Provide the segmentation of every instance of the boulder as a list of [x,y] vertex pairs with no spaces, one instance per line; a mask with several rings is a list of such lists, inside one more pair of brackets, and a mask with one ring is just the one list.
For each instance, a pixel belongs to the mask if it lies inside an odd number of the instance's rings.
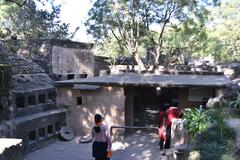
[[175,148],[173,147],[178,146],[184,144],[188,144],[188,140],[189,140],[187,129],[185,128],[184,123],[185,123],[183,119],[177,119],[173,120],[171,128],[171,148]]
[[235,61],[233,62],[232,62],[228,64],[223,68],[224,74],[232,79],[234,79],[240,76],[240,61]]
[[206,108],[210,108],[218,106],[222,104],[223,102],[222,98],[220,97],[216,97],[214,98],[210,98],[207,103],[206,106]]
[[240,90],[240,86],[236,83],[232,83],[227,85],[224,93],[223,94],[223,98],[227,100],[231,100],[237,96],[237,94]]

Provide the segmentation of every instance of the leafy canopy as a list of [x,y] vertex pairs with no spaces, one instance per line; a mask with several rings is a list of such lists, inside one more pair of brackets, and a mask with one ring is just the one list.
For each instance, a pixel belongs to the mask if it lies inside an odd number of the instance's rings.
[[[49,11],[41,9],[37,9],[36,3],[32,0],[24,1],[25,2],[19,1],[0,0],[0,38],[8,38],[11,36],[15,36],[19,38],[34,38],[38,37],[49,38],[59,38],[64,39],[71,38],[72,34],[68,31],[69,24],[63,23],[60,21],[59,16],[60,10],[60,6],[56,6],[50,3],[53,10]],[[41,3],[47,3],[46,1]]]
[[[88,33],[92,34],[96,41],[96,42],[101,43],[109,42],[114,37],[117,41],[119,46],[126,48],[129,54],[133,56],[139,55],[139,46],[143,45],[144,42],[147,42],[149,46],[157,48],[158,55],[154,55],[157,60],[159,55],[162,51],[162,47],[166,41],[164,36],[165,32],[169,32],[171,30],[175,31],[180,29],[184,29],[188,27],[188,30],[184,31],[185,33],[190,31],[191,33],[195,32],[190,30],[189,25],[195,26],[192,23],[199,23],[199,27],[203,27],[207,19],[208,12],[205,8],[209,1],[205,0],[200,1],[198,0],[128,0],[130,1],[122,0],[97,0],[94,4],[92,8],[89,12],[89,18],[86,23],[88,27]],[[200,33],[197,37],[204,37],[204,33]],[[153,26],[156,28],[153,31]],[[149,40],[145,41],[147,37]]]

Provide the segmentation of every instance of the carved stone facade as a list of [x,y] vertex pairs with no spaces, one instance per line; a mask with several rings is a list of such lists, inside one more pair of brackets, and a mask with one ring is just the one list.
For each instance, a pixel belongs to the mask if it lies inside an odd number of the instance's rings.
[[75,42],[66,40],[52,39],[31,39],[27,40],[13,40],[1,41],[7,49],[13,52],[18,54],[21,58],[29,59],[39,65],[44,71],[46,73],[54,80],[61,80],[90,77],[94,75],[94,58],[92,48],[93,50],[93,44]]
[[56,106],[56,92],[53,85],[53,81],[38,64],[34,62],[30,59],[24,58],[20,55],[8,51],[0,45],[0,56],[1,54],[0,64],[5,67],[0,67],[1,75],[1,110],[0,108],[2,122],[0,127],[1,133],[1,137],[14,138],[18,138],[23,140],[23,147],[26,152],[30,151],[42,146],[56,137],[59,130],[65,124],[66,114],[66,110]]
[[8,137],[12,136],[14,131],[13,130],[13,112],[11,104],[11,67],[8,65],[0,65],[0,137]]

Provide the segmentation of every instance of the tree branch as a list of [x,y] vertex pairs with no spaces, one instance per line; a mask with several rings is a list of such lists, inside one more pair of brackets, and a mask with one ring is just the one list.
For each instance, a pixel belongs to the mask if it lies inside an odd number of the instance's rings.
[[114,37],[115,37],[120,48],[122,50],[123,47],[122,46],[121,40],[120,40],[112,29],[111,30],[111,31]]
[[24,0],[23,3],[21,3],[15,0],[6,0],[4,1],[14,3],[20,7],[22,7],[26,4],[27,0]]

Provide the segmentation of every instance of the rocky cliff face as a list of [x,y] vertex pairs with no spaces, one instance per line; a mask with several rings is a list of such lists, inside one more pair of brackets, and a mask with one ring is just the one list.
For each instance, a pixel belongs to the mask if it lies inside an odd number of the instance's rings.
[[11,137],[13,134],[13,128],[14,128],[12,123],[13,117],[13,110],[11,104],[11,67],[8,65],[4,64],[0,64],[0,137]]

